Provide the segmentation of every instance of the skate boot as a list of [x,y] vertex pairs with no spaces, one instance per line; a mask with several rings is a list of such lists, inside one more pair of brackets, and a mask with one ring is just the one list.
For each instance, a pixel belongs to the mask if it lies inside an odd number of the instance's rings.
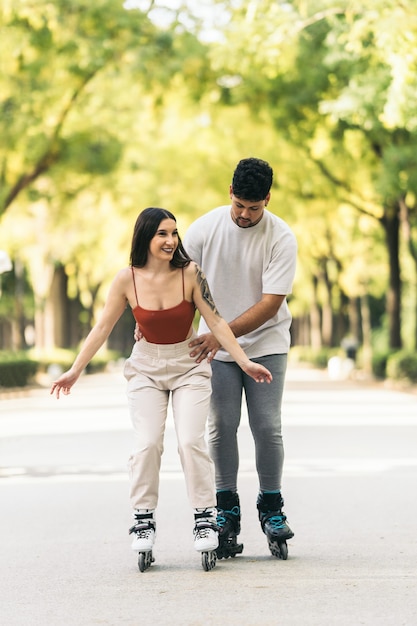
[[239,497],[236,492],[228,491],[219,491],[217,494],[217,523],[219,530],[219,546],[216,551],[218,559],[233,557],[243,552],[243,543],[237,543],[237,536],[240,532],[240,506]]
[[268,545],[272,555],[282,559],[286,560],[288,556],[288,549],[286,540],[292,538],[294,534],[287,523],[287,519],[282,509],[284,502],[280,492],[261,492],[258,497],[257,506],[262,529],[267,537]]
[[138,552],[138,566],[140,571],[143,572],[150,567],[154,560],[152,552],[156,534],[156,524],[154,519],[153,510],[139,509],[134,511],[133,515],[135,523],[129,530],[129,534],[135,534],[131,545],[132,549]]
[[205,509],[195,509],[194,519],[195,517],[194,538],[194,546],[197,551],[201,553],[203,570],[209,571],[215,567],[216,563],[216,549],[219,545],[218,534],[218,529],[216,523],[216,508],[207,508]]

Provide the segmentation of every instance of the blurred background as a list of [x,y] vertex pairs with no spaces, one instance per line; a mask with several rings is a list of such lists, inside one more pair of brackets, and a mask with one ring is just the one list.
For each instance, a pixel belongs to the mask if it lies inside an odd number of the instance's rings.
[[[2,0],[0,16],[0,387],[23,385],[50,367],[66,368],[98,316],[115,272],[128,264],[132,229],[138,213],[147,206],[164,206],[177,216],[181,235],[195,218],[229,200],[228,190],[234,168],[240,159],[255,155],[270,162],[275,174],[270,210],[284,219],[296,233],[299,246],[297,275],[289,306],[293,314],[291,359],[326,367],[331,359],[347,359],[366,375],[417,381],[417,18],[414,0],[235,0],[231,1],[121,0]],[[134,316],[127,310],[91,367],[99,368],[130,353]]]

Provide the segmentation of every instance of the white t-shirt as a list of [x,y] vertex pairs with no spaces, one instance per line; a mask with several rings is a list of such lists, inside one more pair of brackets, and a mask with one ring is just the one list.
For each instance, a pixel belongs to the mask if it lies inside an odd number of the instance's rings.
[[[280,218],[265,210],[262,218],[257,225],[247,228],[241,228],[234,223],[231,216],[231,205],[225,205],[217,208],[197,219],[188,229],[183,242],[188,255],[201,267],[207,278],[208,284],[218,311],[226,321],[230,322],[261,300],[262,294],[287,295],[291,293],[296,267],[297,244],[294,234],[286,223]],[[276,315],[257,329],[239,338],[238,342],[250,358],[274,354],[288,353],[290,343],[290,333],[291,315],[285,298]],[[227,352],[219,350],[214,359],[225,361],[233,360]],[[210,332],[204,320],[200,319],[199,334]]]

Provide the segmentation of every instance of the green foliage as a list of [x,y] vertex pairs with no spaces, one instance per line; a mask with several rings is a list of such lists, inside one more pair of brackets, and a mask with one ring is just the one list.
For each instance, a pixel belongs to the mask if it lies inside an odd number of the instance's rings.
[[[115,270],[127,262],[132,225],[140,209],[151,204],[166,206],[176,212],[182,234],[192,219],[226,200],[233,165],[243,156],[258,155],[270,160],[276,174],[270,209],[291,224],[299,241],[299,262],[291,309],[296,315],[308,317],[313,300],[318,310],[330,301],[334,318],[345,316],[342,300],[365,297],[383,302],[391,284],[390,268],[385,237],[397,216],[402,222],[399,264],[409,299],[408,319],[414,318],[415,287],[417,235],[417,47],[417,21],[414,1],[374,0],[339,2],[332,0],[263,0],[212,1],[230,13],[218,38],[204,45],[181,17],[187,12],[184,6],[168,28],[158,28],[142,10],[124,11],[122,2],[7,0],[1,5],[0,148],[0,246],[25,263],[35,296],[37,314],[52,306],[51,279],[55,263],[64,266],[70,297],[80,301],[92,320],[102,303]],[[5,280],[0,312],[4,317],[13,315],[13,292]],[[373,328],[382,325],[381,315],[371,317]],[[324,364],[329,355],[311,357]]]
[[[58,366],[64,371],[70,368],[76,355],[74,351],[57,349],[38,356],[36,351],[16,352],[0,351],[0,388],[23,387],[31,383],[38,372],[47,372],[49,367],[54,366]],[[99,353],[92,359],[86,369],[87,374],[100,372],[104,371],[110,362],[114,362],[120,359],[121,355],[119,352],[107,350]]]
[[386,378],[387,371],[387,363],[390,356],[393,352],[387,351],[385,352],[374,352],[372,356],[372,372],[375,377],[382,380]]
[[289,358],[292,363],[306,363],[323,370],[327,367],[329,359],[334,356],[344,356],[343,351],[339,348],[330,348],[324,347],[320,349],[316,349],[306,346],[293,346],[289,353]]
[[403,350],[390,355],[387,361],[386,370],[387,377],[396,381],[403,380],[407,380],[416,383],[417,381],[417,353]]
[[36,349],[32,349],[28,351],[28,355],[39,363],[39,372],[46,372],[51,365],[57,365],[64,371],[70,368],[76,356],[76,351],[62,348],[56,348],[49,350],[44,350],[40,351]]
[[38,361],[31,359],[24,353],[18,353],[0,352],[0,387],[22,387],[28,384],[32,379],[38,370]]
[[75,172],[87,174],[103,175],[112,171],[118,163],[122,155],[122,151],[123,147],[119,139],[104,129],[91,127],[88,131],[83,131],[78,133],[74,132],[69,137],[62,140],[61,145],[61,155],[63,164]]
[[[27,352],[39,365],[39,371],[46,373],[51,366],[58,366],[63,371],[69,370],[77,354],[76,350],[57,348],[51,350],[45,350],[41,351],[34,349]],[[109,363],[119,360],[122,356],[119,352],[114,350],[102,349],[96,354],[87,366],[86,371],[89,373],[104,371]]]
[[0,275],[0,319],[3,318],[7,320],[14,319],[18,319],[23,314],[28,319],[32,319],[34,311],[34,305],[30,282],[28,279],[26,268],[22,267],[21,263],[15,261],[14,266],[11,271],[5,273]]
[[86,368],[86,372],[89,374],[105,371],[109,363],[116,362],[123,358],[123,356],[120,352],[113,350],[106,350],[95,355]]
[[[38,185],[39,177],[45,175],[59,184],[62,179],[55,166],[65,167],[67,176],[71,171],[102,176],[113,170],[119,161],[122,153],[117,117],[113,115],[115,107],[126,108],[128,83],[121,86],[121,77],[130,71],[130,84],[140,79],[150,87],[170,80],[164,59],[172,63],[172,43],[167,45],[167,37],[161,36],[143,13],[136,11],[132,14],[123,9],[122,3],[102,0],[93,4],[80,0],[69,3],[62,0],[48,2],[21,0],[17,2],[6,2],[0,17],[5,27],[2,32],[2,66],[0,108],[0,129],[3,139],[0,151],[2,167],[2,182],[0,194],[0,216],[23,191],[35,185],[40,193],[45,190],[45,181]],[[134,111],[132,101],[128,112]]]
[[[252,3],[236,2],[223,40],[212,53],[216,66],[236,79],[225,101],[232,105],[244,102],[255,112],[268,111],[279,136],[284,138],[293,151],[297,146],[303,167],[295,168],[287,151],[277,170],[288,182],[282,194],[288,206],[293,197],[297,205],[297,221],[302,279],[308,287],[302,290],[307,309],[311,288],[308,284],[315,280],[324,287],[318,294],[320,305],[329,297],[329,283],[333,292],[341,287],[349,297],[370,293],[378,297],[389,280],[391,292],[387,307],[390,326],[389,341],[394,348],[400,344],[401,278],[399,268],[405,261],[395,246],[395,230],[402,219],[409,252],[414,261],[414,276],[417,270],[417,183],[416,168],[417,116],[415,104],[417,96],[417,55],[414,43],[417,32],[417,22],[414,3],[410,0],[397,4],[393,0],[339,3],[328,0],[313,0],[278,3],[267,0]],[[358,216],[367,216],[375,222],[373,233],[369,228],[369,221],[359,220]],[[345,212],[348,206],[356,213],[356,225]],[[376,260],[380,256],[386,275],[381,274]]]

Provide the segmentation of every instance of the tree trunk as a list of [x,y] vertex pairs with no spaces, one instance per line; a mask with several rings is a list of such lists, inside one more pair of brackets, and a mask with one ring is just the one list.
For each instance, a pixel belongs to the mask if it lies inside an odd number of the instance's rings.
[[399,216],[399,207],[397,203],[394,211],[389,211],[386,207],[384,217],[380,220],[384,229],[388,252],[389,260],[389,286],[386,301],[386,308],[388,317],[389,329],[389,347],[394,350],[402,348],[401,329],[401,282],[399,252],[399,227],[400,223]]
[[318,302],[317,292],[318,286],[318,280],[317,276],[312,276],[313,286],[313,299],[311,305],[310,313],[311,327],[311,345],[313,349],[319,349],[322,347],[321,324],[321,319],[320,310]]
[[333,338],[333,321],[332,298],[332,283],[329,277],[326,267],[323,267],[322,277],[325,288],[326,299],[323,305],[322,318],[322,337],[323,345],[327,347],[331,347]]
[[366,293],[361,297],[360,302],[361,312],[363,345],[362,354],[362,366],[364,371],[368,374],[372,374],[372,346],[371,337],[372,333],[371,324],[371,318],[368,294]]
[[[399,212],[402,227],[402,231],[406,244],[414,265],[414,274],[415,278],[414,283],[415,294],[414,295],[415,299],[414,318],[414,337],[413,346],[414,350],[417,350],[417,247],[414,242],[412,234],[412,228],[410,218],[410,209],[405,200],[405,198],[401,198],[399,203],[400,207],[400,214]],[[416,214],[416,205],[411,210]]]
[[70,309],[66,292],[67,280],[63,266],[58,266],[53,269],[52,277],[48,290],[44,289],[46,280],[42,286],[43,291],[35,294],[35,348],[41,350],[51,350],[56,347],[68,347],[66,338],[69,333],[69,313]]
[[349,297],[348,304],[349,331],[350,335],[357,339],[358,343],[362,340],[362,334],[360,324],[360,310],[358,301],[358,297]]

